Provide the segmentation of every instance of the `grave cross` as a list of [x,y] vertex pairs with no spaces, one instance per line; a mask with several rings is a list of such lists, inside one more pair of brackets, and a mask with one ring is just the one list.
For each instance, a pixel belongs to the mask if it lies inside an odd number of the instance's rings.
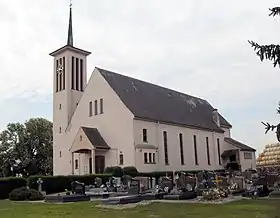
[[37,181],[38,186],[38,190],[41,194],[42,190],[42,187],[43,181],[40,177]]
[[216,175],[215,178],[215,180],[211,180],[217,184],[217,188],[219,188],[219,183],[223,181],[224,180],[218,179],[218,175]]

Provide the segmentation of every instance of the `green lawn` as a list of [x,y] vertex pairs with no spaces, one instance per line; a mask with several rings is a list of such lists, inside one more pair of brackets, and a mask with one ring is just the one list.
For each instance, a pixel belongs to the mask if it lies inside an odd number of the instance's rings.
[[90,202],[82,203],[58,204],[30,203],[26,202],[22,203],[18,203],[6,201],[0,201],[0,217],[7,218],[15,217],[16,218],[54,218],[58,217],[77,218],[87,218],[91,217],[98,218],[159,218],[184,218],[188,217],[193,218],[263,218],[275,218],[277,213],[276,206],[279,205],[280,201],[266,200],[245,200],[241,201],[222,205],[188,204],[170,203],[155,203],[144,206],[139,206],[136,208],[122,210],[106,209],[97,208],[94,203]]

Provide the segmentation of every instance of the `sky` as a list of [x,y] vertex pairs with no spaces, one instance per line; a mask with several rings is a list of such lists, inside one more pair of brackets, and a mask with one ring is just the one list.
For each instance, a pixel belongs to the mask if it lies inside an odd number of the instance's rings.
[[[92,52],[87,61],[88,77],[96,66],[154,83],[205,99],[223,115],[232,125],[232,137],[255,148],[260,152],[266,144],[276,142],[275,133],[264,134],[264,127],[260,121],[266,121],[277,124],[280,116],[276,114],[277,105],[280,100],[279,90],[280,69],[273,67],[271,62],[267,61],[261,62],[246,40],[252,40],[262,44],[280,43],[280,17],[269,17],[269,8],[278,6],[279,1],[275,0],[264,1],[242,0],[229,1],[219,0],[117,0],[73,0],[73,20],[74,42],[75,46]],[[0,111],[0,131],[10,122],[23,122],[32,117],[44,117],[52,121],[52,105],[53,59],[48,54],[66,44],[69,12],[69,0],[50,0],[46,1],[30,0],[25,1],[15,0],[0,0]]]

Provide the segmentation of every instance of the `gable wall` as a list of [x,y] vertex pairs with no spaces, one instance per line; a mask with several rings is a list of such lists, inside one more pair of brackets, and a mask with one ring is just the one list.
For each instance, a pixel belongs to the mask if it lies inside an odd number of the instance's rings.
[[[94,127],[98,129],[100,133],[107,143],[112,148],[106,155],[106,165],[118,165],[118,159],[116,158],[121,151],[125,157],[125,165],[134,165],[135,162],[133,154],[133,115],[124,105],[97,69],[95,69],[88,83],[85,91],[79,103],[65,134],[61,134],[57,140],[56,144],[63,144],[64,150],[63,158],[61,158],[56,162],[58,163],[54,174],[64,175],[71,174],[72,169],[72,165],[71,161],[72,157],[69,150],[78,131],[80,126]],[[98,99],[98,112],[99,110],[99,100],[103,97],[103,105],[104,113],[102,114],[94,115],[94,101]],[[92,101],[93,107],[93,116],[89,118],[89,102]],[[80,165],[82,173],[85,166],[82,165],[88,164],[88,160],[82,160]],[[75,158],[81,158],[81,155],[76,154]]]

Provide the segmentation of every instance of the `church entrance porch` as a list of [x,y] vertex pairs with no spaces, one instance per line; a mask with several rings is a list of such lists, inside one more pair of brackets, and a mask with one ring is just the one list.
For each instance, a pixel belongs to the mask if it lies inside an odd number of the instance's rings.
[[232,149],[230,150],[226,150],[222,153],[221,157],[222,157],[224,167],[230,167],[233,163],[233,165],[235,164],[239,164],[240,166],[239,154],[239,150],[237,149]]
[[110,148],[102,137],[98,130],[95,128],[81,127],[78,132],[76,136],[70,149],[70,151],[72,154],[72,175],[81,175],[98,173],[102,173],[105,171],[106,161],[106,154]]

